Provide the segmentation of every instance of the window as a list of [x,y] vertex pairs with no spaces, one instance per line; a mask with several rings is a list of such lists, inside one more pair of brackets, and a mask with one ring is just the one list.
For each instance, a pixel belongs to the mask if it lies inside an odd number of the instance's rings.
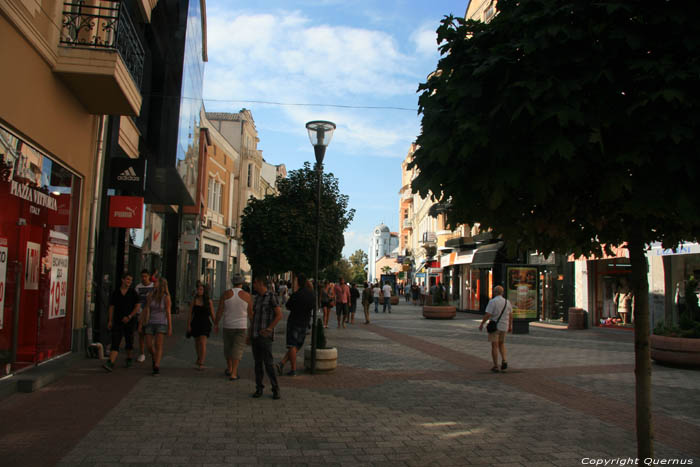
[[252,164],[249,163],[248,165],[247,174],[247,187],[250,188],[252,187]]
[[208,209],[218,213],[222,213],[223,206],[222,199],[222,184],[215,180],[214,178],[210,177],[208,184],[208,194],[207,199]]

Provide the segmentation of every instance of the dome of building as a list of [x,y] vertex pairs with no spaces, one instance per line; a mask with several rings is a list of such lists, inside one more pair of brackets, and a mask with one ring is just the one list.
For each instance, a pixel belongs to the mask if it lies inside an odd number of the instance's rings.
[[390,231],[389,227],[384,224],[379,224],[379,225],[375,227],[374,231],[375,235],[380,235],[381,233],[388,232],[386,233],[390,232]]

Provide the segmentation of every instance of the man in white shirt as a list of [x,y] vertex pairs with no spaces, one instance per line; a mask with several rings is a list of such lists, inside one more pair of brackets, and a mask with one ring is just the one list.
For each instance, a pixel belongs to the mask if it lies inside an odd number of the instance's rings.
[[[137,322],[140,322],[141,317],[141,313],[145,307],[147,302],[147,298],[150,293],[152,293],[155,288],[155,283],[151,281],[151,277],[147,269],[143,269],[141,272],[141,282],[134,287],[139,297],[139,309],[137,313]],[[143,329],[138,332],[139,338],[139,355],[136,360],[141,363],[145,361],[145,346]]]
[[379,286],[379,283],[376,283],[373,288],[372,290],[373,294],[373,299],[375,306],[375,313],[378,313],[379,300],[381,292],[381,290]]
[[382,289],[384,299],[383,308],[383,312],[386,312],[388,306],[388,310],[390,314],[391,312],[391,294],[392,288],[389,282],[385,282],[385,284],[383,288]]
[[492,372],[499,372],[498,359],[498,354],[500,350],[502,361],[499,371],[506,371],[508,366],[506,355],[505,338],[506,332],[511,333],[513,316],[511,303],[503,297],[504,289],[499,285],[494,288],[493,292],[494,296],[487,305],[483,319],[479,326],[479,330],[481,331],[485,322],[490,319],[497,322],[497,330],[488,334],[488,339],[491,345],[493,363]]

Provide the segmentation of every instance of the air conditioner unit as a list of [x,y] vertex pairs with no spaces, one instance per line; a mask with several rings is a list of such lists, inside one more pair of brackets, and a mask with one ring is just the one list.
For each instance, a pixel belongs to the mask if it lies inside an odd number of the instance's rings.
[[233,227],[227,227],[225,232],[228,237],[234,237],[235,235],[235,228]]
[[203,227],[207,227],[207,220],[208,222],[207,216],[202,216],[201,221],[202,228]]
[[209,229],[213,228],[212,227],[212,220],[207,218],[205,227]]

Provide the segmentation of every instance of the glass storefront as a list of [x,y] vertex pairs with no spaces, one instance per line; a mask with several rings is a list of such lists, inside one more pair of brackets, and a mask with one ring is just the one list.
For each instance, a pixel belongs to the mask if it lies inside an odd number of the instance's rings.
[[0,125],[0,203],[3,208],[0,212],[0,358],[7,363],[35,363],[69,351],[71,344],[76,232],[81,181],[78,177],[44,153]]

